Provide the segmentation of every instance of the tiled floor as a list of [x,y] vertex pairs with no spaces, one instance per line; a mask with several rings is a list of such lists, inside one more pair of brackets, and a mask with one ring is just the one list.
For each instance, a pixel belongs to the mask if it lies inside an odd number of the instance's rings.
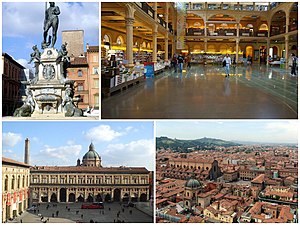
[[176,73],[172,70],[168,70],[153,79],[149,78],[139,85],[131,88],[121,93],[102,100],[102,118],[105,119],[200,119],[245,119],[278,118],[294,119],[298,118],[298,77],[291,77],[288,70],[257,65],[249,66],[240,66],[236,68],[231,67],[231,76],[226,78],[222,67],[209,65],[208,66],[198,65],[182,73]]

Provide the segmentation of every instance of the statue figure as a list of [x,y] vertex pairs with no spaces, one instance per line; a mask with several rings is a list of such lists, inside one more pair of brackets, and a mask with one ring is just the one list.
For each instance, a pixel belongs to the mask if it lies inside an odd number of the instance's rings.
[[67,43],[63,44],[62,44],[61,48],[58,53],[58,58],[57,56],[56,63],[59,64],[60,64],[61,77],[64,78],[68,77],[67,76],[67,69],[69,65],[70,61],[70,58],[67,56],[68,52],[66,47],[67,45]]
[[44,39],[42,45],[42,47],[43,49],[47,47],[51,44],[51,37],[49,34],[49,38],[47,43],[47,37],[49,29],[52,28],[52,43],[51,47],[53,48],[56,42],[57,38],[57,33],[59,22],[58,15],[60,14],[60,10],[58,6],[57,5],[56,7],[54,2],[50,2],[50,6],[45,12],[44,29],[44,33],[43,35]]
[[82,110],[77,108],[74,103],[74,100],[78,102],[81,99],[74,99],[74,81],[71,81],[71,80],[66,83],[65,96],[62,102],[62,106],[64,107],[65,112],[65,116],[68,117],[78,116],[83,116],[83,112]]
[[23,105],[19,108],[16,109],[13,115],[13,116],[18,117],[30,117],[33,112],[35,108],[35,103],[33,99],[33,95],[32,92],[28,86],[25,91],[26,95],[26,99],[24,101]]
[[41,62],[40,63],[41,54],[39,50],[38,49],[37,45],[34,45],[32,48],[34,52],[30,54],[31,58],[29,62],[27,63],[29,64],[33,61],[34,61],[35,73],[35,80],[38,76],[39,72],[39,66]]

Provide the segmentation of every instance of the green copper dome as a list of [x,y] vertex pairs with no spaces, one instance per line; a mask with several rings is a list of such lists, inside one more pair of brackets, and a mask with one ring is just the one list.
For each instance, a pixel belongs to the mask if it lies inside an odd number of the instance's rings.
[[197,180],[192,178],[188,180],[187,181],[185,185],[185,187],[191,188],[195,189],[193,188],[198,188],[202,187],[202,184]]
[[100,157],[99,155],[95,150],[95,148],[92,142],[89,147],[89,151],[83,156],[83,160],[92,160],[99,159],[100,161]]

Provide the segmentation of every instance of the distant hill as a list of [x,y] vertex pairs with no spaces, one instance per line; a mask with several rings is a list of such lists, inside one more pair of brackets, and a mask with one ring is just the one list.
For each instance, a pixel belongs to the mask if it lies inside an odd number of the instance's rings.
[[217,147],[223,146],[225,147],[236,146],[240,146],[243,144],[239,144],[234,142],[221,140],[222,139],[207,138],[205,137],[200,139],[190,140],[184,140],[174,139],[166,137],[157,137],[156,140],[156,147],[159,148],[169,148],[173,150],[173,151],[184,152],[190,152],[194,150],[202,149],[213,150]]

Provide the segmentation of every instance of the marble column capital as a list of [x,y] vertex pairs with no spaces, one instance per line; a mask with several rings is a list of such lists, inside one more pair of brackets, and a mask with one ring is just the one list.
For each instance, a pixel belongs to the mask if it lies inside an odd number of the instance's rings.
[[128,18],[130,17],[126,18],[125,17],[125,22],[126,26],[133,26],[135,19],[133,18]]

